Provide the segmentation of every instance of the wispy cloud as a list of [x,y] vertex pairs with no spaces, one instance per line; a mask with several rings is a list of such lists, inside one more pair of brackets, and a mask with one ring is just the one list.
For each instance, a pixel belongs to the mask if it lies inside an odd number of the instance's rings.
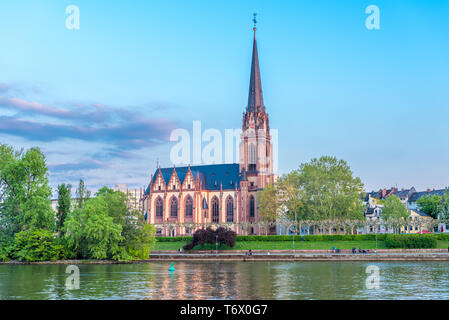
[[[122,152],[151,146],[155,144],[167,141],[172,130],[178,126],[167,118],[148,118],[142,114],[131,112],[125,109],[113,108],[100,103],[84,104],[72,104],[71,109],[62,107],[56,107],[33,101],[10,97],[0,96],[0,106],[7,109],[18,111],[20,113],[13,115],[0,115],[0,132],[25,138],[32,141],[56,141],[67,138],[89,141],[98,141],[108,143],[113,155],[130,158],[131,155]],[[55,119],[48,121],[24,119],[24,113],[28,116],[45,116]],[[0,87],[7,91],[8,85],[4,84]]]
[[48,164],[49,171],[56,172],[78,171],[84,170],[88,170],[95,169],[104,168],[106,164],[103,162],[95,160],[89,159],[85,159],[85,160],[78,162],[69,163],[57,164]]
[[[142,159],[142,154],[148,154],[149,150],[156,146],[163,146],[169,139],[171,131],[180,125],[166,118],[150,116],[168,105],[160,102],[136,109],[146,113],[131,111],[123,107],[113,107],[102,103],[66,102],[56,104],[39,102],[42,98],[38,96],[31,99],[15,84],[0,83],[0,134],[25,140],[27,145],[35,145],[42,146],[48,159],[48,164],[50,175],[56,184],[64,181],[73,183],[72,178],[78,179],[87,175],[96,184],[101,184],[102,176],[105,182],[117,179],[125,179],[130,173],[124,165],[138,161],[144,169],[148,160]],[[139,176],[146,176],[146,172],[134,172],[130,175],[135,179]],[[118,162],[122,172],[118,175],[117,168]]]
[[74,118],[77,116],[73,112],[60,108],[55,108],[35,102],[23,100],[24,99],[11,98],[0,96],[0,106],[4,108],[34,113],[34,114],[38,114],[55,117],[62,118]]
[[9,92],[13,87],[14,89],[14,85],[12,84],[0,83],[0,93],[5,93]]

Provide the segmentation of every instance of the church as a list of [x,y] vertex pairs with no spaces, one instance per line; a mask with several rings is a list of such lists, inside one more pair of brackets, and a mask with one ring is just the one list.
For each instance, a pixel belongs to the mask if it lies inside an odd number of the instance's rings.
[[239,163],[176,167],[157,168],[152,175],[148,186],[143,196],[143,206],[147,223],[155,225],[157,236],[174,236],[191,235],[196,229],[213,225],[226,225],[240,235],[260,233],[258,199],[257,195],[266,185],[274,182],[275,176],[273,168],[273,150],[270,133],[269,118],[263,100],[256,36],[256,27],[254,26],[254,33],[250,80],[248,101],[242,120],[242,132],[240,137],[239,158]]

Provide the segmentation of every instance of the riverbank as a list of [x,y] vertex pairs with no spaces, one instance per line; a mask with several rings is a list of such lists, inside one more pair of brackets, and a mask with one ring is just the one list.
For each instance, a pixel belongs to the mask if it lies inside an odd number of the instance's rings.
[[135,260],[127,261],[105,260],[83,260],[71,259],[69,260],[63,260],[41,261],[23,261],[13,260],[2,262],[0,260],[0,265],[36,265],[40,264],[45,265],[75,265],[84,264],[88,265],[97,264],[126,264],[141,263],[149,260]]
[[190,253],[180,253],[168,251],[166,252],[151,253],[149,261],[171,261],[175,260],[180,261],[228,261],[323,261],[449,261],[449,253],[443,249],[387,249],[366,253],[353,253],[349,250],[344,250],[339,253],[335,253],[330,250],[293,250],[289,251],[273,250],[267,251],[255,250],[249,257],[248,252],[234,251],[214,251]]
[[0,265],[82,265],[127,264],[150,263],[156,261],[202,261],[206,260],[211,261],[449,261],[449,254],[447,249],[380,249],[376,251],[371,250],[367,253],[352,253],[352,250],[341,250],[340,253],[335,253],[330,250],[318,250],[252,250],[252,255],[248,257],[248,251],[244,250],[212,250],[204,251],[198,250],[188,253],[179,253],[173,250],[157,251],[152,251],[148,259],[142,260],[121,261],[109,260],[77,260],[73,259],[69,260],[42,261],[24,262],[16,260],[12,260],[5,262],[0,262]]
[[[353,248],[359,248],[372,250],[376,249],[387,249],[385,241],[367,240],[350,241],[344,240],[337,240],[333,241],[256,241],[237,241],[233,248],[227,248],[219,247],[219,249],[226,249],[234,251],[243,250],[316,250],[323,249],[321,250],[331,249],[334,247],[344,250],[350,250]],[[155,247],[152,251],[162,251],[173,250],[175,251],[187,244],[187,241],[174,241],[172,242],[156,242]],[[449,241],[445,240],[438,240],[436,248],[441,249],[447,249],[449,246]],[[215,245],[206,245],[206,250],[215,250]]]

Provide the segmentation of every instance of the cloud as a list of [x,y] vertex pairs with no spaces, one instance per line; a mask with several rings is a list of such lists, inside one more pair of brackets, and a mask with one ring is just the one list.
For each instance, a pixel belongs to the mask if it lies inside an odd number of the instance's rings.
[[0,83],[0,94],[15,95],[20,95],[22,96],[30,94],[35,95],[41,94],[42,92],[41,88],[35,85],[31,86],[27,85],[28,84],[18,83],[13,82],[11,83]]
[[75,171],[87,170],[103,168],[105,167],[105,163],[95,160],[88,159],[78,162],[71,163],[55,164],[48,164],[48,169],[54,173],[58,172]]
[[38,103],[15,98],[11,98],[0,96],[0,106],[6,108],[18,110],[38,114],[55,117],[70,118],[75,118],[76,114],[67,110],[60,108],[55,108]]
[[176,128],[175,124],[166,119],[143,119],[128,123],[123,123],[115,125],[98,127],[85,125],[70,125],[51,123],[44,123],[28,120],[23,120],[8,116],[0,116],[0,132],[12,135],[23,137],[31,141],[40,141],[45,142],[58,141],[65,138],[82,140],[87,141],[97,141],[107,143],[114,152],[138,149],[169,141],[169,136],[172,130]]
[[12,84],[0,83],[0,93],[6,93],[13,89],[16,86]]
[[40,146],[46,155],[51,185],[55,186],[60,183],[76,183],[82,177],[90,187],[119,183],[128,183],[132,185],[146,185],[148,177],[147,172],[149,165],[155,163],[155,150],[168,148],[170,133],[180,125],[167,118],[151,116],[172,106],[163,102],[151,103],[137,107],[114,107],[98,102],[70,102],[46,103],[39,101],[42,97],[29,98],[27,93],[18,85],[0,83],[0,135],[4,134],[6,138],[27,147],[35,145]]

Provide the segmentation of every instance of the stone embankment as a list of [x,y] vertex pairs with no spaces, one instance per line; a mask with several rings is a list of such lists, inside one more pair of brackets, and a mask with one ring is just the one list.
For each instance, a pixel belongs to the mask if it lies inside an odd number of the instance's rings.
[[218,260],[249,261],[449,261],[449,254],[447,249],[380,249],[375,252],[372,249],[365,253],[352,253],[352,250],[342,250],[338,253],[332,252],[332,250],[252,250],[252,254],[248,256],[248,251],[234,250],[210,251],[197,251],[190,253],[179,253],[176,251],[155,251],[151,253],[149,261],[156,260],[187,260],[191,261]]

